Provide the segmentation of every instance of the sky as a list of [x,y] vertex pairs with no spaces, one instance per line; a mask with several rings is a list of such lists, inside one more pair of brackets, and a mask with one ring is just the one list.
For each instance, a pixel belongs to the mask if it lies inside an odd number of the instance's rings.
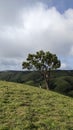
[[69,70],[73,69],[73,0],[0,0],[0,71],[3,70],[22,70],[22,62],[26,60],[28,54],[31,53],[35,53],[35,52],[40,50],[49,51],[52,53],[57,55],[61,62],[61,68],[59,69],[69,69]]

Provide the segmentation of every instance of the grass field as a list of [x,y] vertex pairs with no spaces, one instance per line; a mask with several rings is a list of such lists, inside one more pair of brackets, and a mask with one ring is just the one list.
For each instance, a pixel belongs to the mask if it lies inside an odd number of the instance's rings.
[[9,83],[4,81],[0,81],[0,130],[73,130],[73,98],[72,98],[58,94],[54,92],[34,87],[27,85],[23,85],[15,83]]

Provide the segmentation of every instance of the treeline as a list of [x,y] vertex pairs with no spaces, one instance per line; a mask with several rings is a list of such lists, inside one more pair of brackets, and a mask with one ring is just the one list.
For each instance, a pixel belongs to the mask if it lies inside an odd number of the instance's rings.
[[[40,82],[41,83],[41,87],[44,88],[45,88],[45,82],[43,76],[41,76],[41,74],[39,72],[35,71],[34,72],[30,71],[1,71],[0,74],[0,80],[6,80],[4,81],[14,82],[23,83],[31,85],[38,87],[39,87]],[[52,71],[50,81],[50,86],[49,86],[51,90],[61,93],[65,95],[72,96],[73,98],[73,70],[54,70],[56,71]]]

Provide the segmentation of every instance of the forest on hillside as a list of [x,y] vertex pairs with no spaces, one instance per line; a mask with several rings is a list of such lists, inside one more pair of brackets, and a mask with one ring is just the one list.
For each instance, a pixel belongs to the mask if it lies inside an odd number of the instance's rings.
[[[23,83],[37,87],[39,87],[39,86],[41,82],[41,86],[44,90],[45,88],[45,82],[43,76],[41,76],[41,74],[37,71],[1,71],[0,74],[0,80],[12,82],[22,83],[25,84]],[[54,70],[56,71],[52,71],[50,81],[50,90],[58,92],[63,94],[66,95],[73,97],[73,70]]]

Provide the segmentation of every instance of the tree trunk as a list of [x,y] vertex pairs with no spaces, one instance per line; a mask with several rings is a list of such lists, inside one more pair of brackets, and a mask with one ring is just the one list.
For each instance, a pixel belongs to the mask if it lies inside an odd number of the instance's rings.
[[50,87],[50,70],[48,71],[43,71],[42,73],[44,77],[45,83],[46,86],[45,86],[48,91]]
[[49,90],[49,86],[47,81],[45,79],[46,89]]
[[45,76],[46,88],[47,89],[49,89],[49,77],[47,72],[45,75]]
[[46,88],[49,89],[50,85],[49,87],[49,83],[50,79],[49,81],[50,77],[50,73],[48,72],[46,72],[45,77],[46,84]]

